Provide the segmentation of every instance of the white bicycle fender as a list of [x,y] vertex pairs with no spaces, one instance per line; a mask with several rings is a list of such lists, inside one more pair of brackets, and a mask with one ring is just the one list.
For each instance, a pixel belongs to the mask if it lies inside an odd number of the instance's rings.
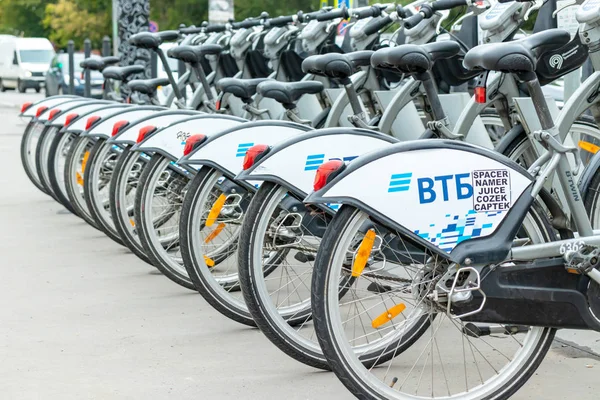
[[208,165],[219,170],[228,177],[233,178],[242,168],[242,164],[246,151],[255,144],[270,145],[313,129],[304,125],[283,121],[258,121],[254,122],[248,122],[210,137],[191,153],[177,162],[183,165],[192,165],[197,164]]
[[107,140],[110,143],[114,143],[136,145],[140,129],[149,126],[153,126],[159,129],[161,129],[171,124],[195,115],[200,115],[200,112],[189,110],[163,110],[158,112],[149,114],[141,118],[133,120],[126,126],[119,131],[116,135]]
[[277,183],[285,187],[302,197],[306,197],[312,190],[315,173],[319,166],[327,160],[338,159],[345,161],[350,161],[362,154],[398,142],[398,140],[390,136],[364,129],[350,128],[329,128],[306,132],[277,143],[258,161],[249,169],[240,173],[236,178],[237,180],[269,181]]
[[187,139],[193,134],[200,133],[209,137],[215,134],[239,125],[248,121],[241,118],[231,116],[221,115],[202,114],[178,121],[163,128],[155,132],[140,143],[137,144],[131,149],[135,151],[152,152],[158,153],[170,159],[175,161],[183,156],[183,150]]
[[82,136],[90,136],[106,138],[107,139],[111,137],[113,128],[116,122],[124,120],[129,121],[134,121],[159,112],[159,111],[163,109],[155,106],[140,106],[142,107],[137,107],[120,111],[116,111],[111,114],[104,116],[89,129],[82,133]]
[[49,125],[54,126],[65,126],[67,116],[74,114],[78,116],[70,121],[74,121],[81,116],[93,111],[112,105],[110,103],[102,101],[95,102],[91,101],[92,102],[84,102],[74,105],[69,103],[69,108],[63,107],[61,113],[51,121],[50,120]]
[[[309,195],[305,201],[311,203],[335,203],[350,204],[380,218],[400,230],[412,232],[415,238],[442,253],[451,253],[455,247],[463,241],[493,235],[525,190],[531,187],[532,179],[525,170],[510,160],[490,150],[456,141],[432,139],[394,144],[364,155],[352,162],[322,189]],[[532,198],[528,189],[522,200],[531,203]]]
[[45,107],[49,108],[54,107],[60,104],[65,102],[70,101],[77,99],[82,99],[81,97],[72,95],[66,95],[62,96],[54,96],[42,99],[34,103],[30,106],[22,113],[19,114],[19,116],[26,117],[35,117],[37,112],[40,107]]
[[123,111],[132,107],[128,105],[122,104],[116,104],[113,106],[107,106],[103,108],[98,109],[81,116],[68,126],[67,131],[77,133],[84,132],[86,129],[87,120],[93,116],[97,116],[103,118],[113,114],[118,110]]
[[48,108],[40,114],[40,116],[36,118],[38,122],[47,124],[49,122],[51,113],[55,116],[61,113],[68,108],[72,107],[86,102],[79,99],[72,99],[65,102]]

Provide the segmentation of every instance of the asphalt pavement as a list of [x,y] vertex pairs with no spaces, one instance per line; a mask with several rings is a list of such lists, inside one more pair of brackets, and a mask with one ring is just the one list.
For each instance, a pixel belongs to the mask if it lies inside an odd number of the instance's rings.
[[[36,189],[23,172],[19,155],[20,141],[25,125],[16,115],[21,102],[38,100],[44,94],[7,92],[0,95],[0,253],[3,276],[0,287],[0,399],[273,399],[348,399],[353,398],[332,374],[301,365],[278,350],[257,330],[232,322],[213,310],[199,295],[176,285],[80,219],[70,214],[53,200]],[[541,366],[525,387],[515,395],[514,399],[560,399],[597,400],[600,392],[600,334],[593,332],[563,332]]]

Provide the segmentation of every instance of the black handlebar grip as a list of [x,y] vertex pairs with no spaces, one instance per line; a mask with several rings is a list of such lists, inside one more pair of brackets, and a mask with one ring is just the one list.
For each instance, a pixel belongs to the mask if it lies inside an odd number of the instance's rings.
[[381,8],[374,6],[369,7],[369,8],[358,11],[358,10],[353,12],[351,15],[357,19],[362,19],[370,17],[377,17],[381,15]]
[[387,26],[393,22],[392,18],[389,15],[376,21],[371,22],[365,27],[364,32],[366,35],[370,35],[377,32]]
[[192,26],[192,27],[181,28],[179,31],[180,33],[185,34],[194,34],[199,33],[205,31],[205,28],[201,27],[196,27]]
[[417,13],[403,20],[403,24],[404,28],[409,29],[410,29],[414,27],[424,19],[424,15],[420,12]]
[[396,12],[399,17],[404,19],[405,17],[406,19],[409,15],[405,9],[400,5],[399,4],[396,8]]
[[294,22],[294,16],[280,16],[282,17],[278,17],[270,19],[265,22],[265,26],[268,27],[279,27],[284,26],[290,23]]
[[208,25],[204,30],[204,32],[208,33],[219,32],[224,32],[227,28],[228,27],[224,24],[216,24],[212,25]]
[[236,22],[232,23],[231,25],[233,29],[239,29],[250,28],[256,26],[261,25],[262,21],[259,19],[249,19],[244,21]]
[[430,5],[434,11],[445,10],[449,10],[458,7],[467,5],[467,1],[465,0],[440,0],[430,3]]
[[323,13],[317,16],[317,21],[326,21],[333,20],[337,18],[343,18],[345,19],[349,17],[347,8],[345,6],[343,7],[338,9]]
[[308,13],[304,13],[301,11],[298,12],[298,18],[300,22],[308,22],[318,17],[319,14],[325,13],[321,10],[320,10],[312,12]]

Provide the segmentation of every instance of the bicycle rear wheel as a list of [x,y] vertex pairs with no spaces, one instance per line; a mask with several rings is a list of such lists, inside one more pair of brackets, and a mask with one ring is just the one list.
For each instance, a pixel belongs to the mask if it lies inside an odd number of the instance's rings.
[[[344,206],[336,215],[323,239],[315,265],[312,286],[312,298],[315,327],[323,351],[339,379],[357,398],[380,399],[506,399],[519,389],[535,371],[548,351],[556,330],[542,327],[482,326],[501,332],[496,335],[477,334],[477,324],[467,324],[447,313],[432,294],[442,277],[452,275],[448,260],[417,245],[402,233],[382,226],[354,207]],[[533,242],[552,241],[554,233],[544,212],[538,207],[532,207],[520,233]],[[388,359],[377,368],[365,366],[362,346],[379,348],[380,354],[373,352],[369,355]],[[338,296],[340,276],[350,273],[357,277],[343,297]],[[416,336],[410,322],[424,319],[427,329]],[[357,261],[359,249],[368,251],[369,259]]]
[[32,121],[27,126],[21,141],[20,154],[23,167],[30,181],[41,191],[46,194],[50,194],[48,192],[42,184],[37,172],[35,164],[36,153],[36,149],[41,136],[41,134],[44,129],[44,124]]

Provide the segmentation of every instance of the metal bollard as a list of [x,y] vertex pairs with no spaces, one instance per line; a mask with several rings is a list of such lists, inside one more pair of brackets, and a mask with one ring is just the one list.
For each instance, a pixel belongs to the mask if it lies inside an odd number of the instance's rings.
[[68,93],[72,95],[75,93],[74,82],[74,42],[73,40],[69,40],[67,46],[69,65],[68,70],[69,68],[69,91]]
[[[91,81],[90,73],[89,69],[86,69],[84,75],[85,75],[84,90],[84,97],[91,97],[91,84],[90,79]],[[84,56],[87,60],[91,55],[91,40],[89,39],[85,39],[84,42]]]
[[111,54],[111,40],[108,36],[104,36],[102,42],[102,56],[105,57],[110,56]]
[[156,53],[157,52],[152,51],[151,53],[150,62],[151,78],[157,78],[158,74],[158,57]]

